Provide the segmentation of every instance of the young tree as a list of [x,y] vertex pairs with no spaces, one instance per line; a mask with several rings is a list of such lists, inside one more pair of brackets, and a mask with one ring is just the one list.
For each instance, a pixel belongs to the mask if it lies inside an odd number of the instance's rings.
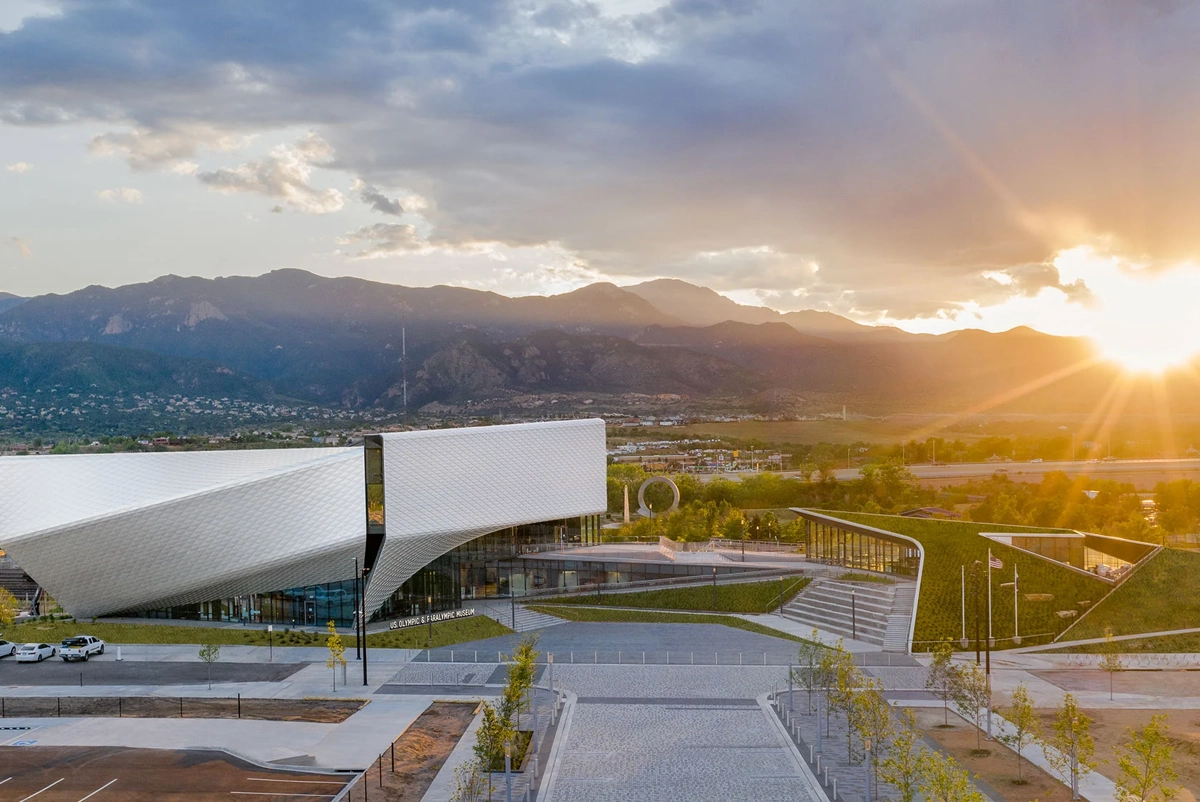
[[977,729],[977,743],[976,752],[983,753],[982,736],[987,714],[991,704],[990,684],[986,675],[979,666],[969,664],[959,668],[954,699],[955,707],[973,722]]
[[822,654],[829,650],[818,642],[819,632],[814,628],[812,639],[802,643],[798,651],[798,666],[791,670],[791,681],[807,692],[809,713],[813,710],[812,699],[813,691],[824,687],[824,680],[819,671]]
[[817,683],[816,687],[821,688],[825,704],[826,734],[829,735],[829,726],[831,713],[836,704],[833,698],[839,671],[843,670],[843,664],[848,662],[853,667],[853,658],[844,648],[841,639],[833,648],[824,650],[820,655],[816,671]]
[[1110,702],[1113,698],[1113,682],[1115,673],[1121,672],[1125,670],[1125,666],[1118,653],[1111,651],[1104,654],[1099,664],[1100,668],[1109,674],[1110,682]]
[[498,709],[488,702],[481,702],[482,720],[480,726],[477,730],[474,751],[485,771],[497,771],[503,769],[504,747],[514,740],[516,734],[510,723],[506,722]]
[[853,761],[852,737],[854,733],[855,700],[863,690],[865,683],[865,677],[854,662],[853,655],[843,650],[833,664],[833,680],[828,693],[829,707],[845,716],[847,723],[847,759]]
[[1079,799],[1078,782],[1095,768],[1094,753],[1094,744],[1090,731],[1092,720],[1078,708],[1075,698],[1069,693],[1064,695],[1062,704],[1055,716],[1052,732],[1044,740],[1046,747],[1045,756],[1052,769],[1072,788],[1072,800]]
[[1168,802],[1178,796],[1179,788],[1173,785],[1177,777],[1174,765],[1174,748],[1168,736],[1167,716],[1157,714],[1139,731],[1130,730],[1131,739],[1128,746],[1118,746],[1115,750],[1118,760],[1117,794],[1119,802]]
[[450,797],[450,802],[482,802],[485,798],[489,798],[493,789],[490,778],[485,776],[481,766],[480,758],[476,757],[456,767],[454,774],[454,787]]
[[886,756],[878,764],[876,784],[881,780],[891,785],[899,795],[899,802],[916,802],[920,792],[927,750],[922,744],[922,734],[917,727],[915,716],[910,709],[904,709],[900,715],[901,723],[894,735]]
[[508,677],[501,696],[500,715],[507,724],[512,725],[515,720],[517,730],[520,730],[520,714],[528,705],[528,695],[533,686],[536,669],[536,661],[539,653],[536,649],[538,635],[528,635],[522,638],[510,659]]
[[1040,735],[1040,727],[1026,683],[1019,683],[1012,693],[1011,705],[1005,713],[1012,730],[1010,734],[1001,736],[1001,741],[1016,751],[1018,758],[1018,784],[1024,784],[1022,769],[1023,757],[1023,749]]
[[337,632],[334,621],[330,620],[327,625],[328,637],[326,643],[330,653],[326,662],[328,667],[333,669],[333,688],[336,692],[336,667],[340,664],[343,669],[343,684],[346,684],[345,670],[347,662],[344,656],[345,649],[340,636]]
[[206,663],[208,676],[208,687],[211,691],[211,665],[219,660],[220,646],[216,644],[207,644],[202,646],[199,652],[199,656],[202,661]]
[[12,593],[4,588],[0,588],[0,627],[6,627],[11,625],[15,622],[18,610],[18,601]]
[[969,773],[963,769],[949,756],[936,751],[926,750],[922,764],[923,769],[922,773],[921,790],[927,802],[987,802],[986,798],[971,783]]
[[943,701],[944,709],[944,726],[949,727],[948,718],[949,704],[955,699],[960,678],[958,668],[952,664],[953,648],[949,641],[942,641],[936,645],[931,653],[933,659],[930,665],[926,681],[926,688]]
[[[865,685],[853,698],[850,710],[850,725],[859,737],[865,748],[869,743],[871,767],[877,789],[881,756],[887,752],[895,732],[890,706],[882,694],[882,685],[874,680],[868,680]],[[875,798],[869,794],[867,798]]]

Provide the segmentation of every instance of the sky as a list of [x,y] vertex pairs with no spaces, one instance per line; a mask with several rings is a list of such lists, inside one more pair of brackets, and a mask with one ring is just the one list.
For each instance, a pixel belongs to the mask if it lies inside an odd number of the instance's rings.
[[1031,327],[1160,350],[1168,334],[1200,348],[1182,293],[1200,287],[1196,240],[1200,178],[1200,7],[1184,0],[911,0],[894,3],[791,0],[409,0],[405,2],[8,0],[0,5],[0,291],[29,295],[143,281],[162,275],[255,275],[286,266],[415,286],[454,284],[516,295],[558,293],[601,280],[624,285],[666,276],[706,285],[740,302],[786,310],[819,309],[915,331]]

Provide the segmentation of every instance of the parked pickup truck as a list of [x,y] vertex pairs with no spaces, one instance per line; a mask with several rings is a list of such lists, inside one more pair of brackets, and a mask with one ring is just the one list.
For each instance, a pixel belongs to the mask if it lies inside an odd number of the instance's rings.
[[87,661],[92,654],[104,654],[105,646],[104,641],[92,636],[80,635],[64,639],[61,644],[59,655],[66,662],[77,660]]

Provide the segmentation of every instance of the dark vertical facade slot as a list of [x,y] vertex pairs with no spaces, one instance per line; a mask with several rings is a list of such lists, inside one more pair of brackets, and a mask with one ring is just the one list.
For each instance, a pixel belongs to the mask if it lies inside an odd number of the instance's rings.
[[372,570],[380,552],[385,538],[385,511],[382,437],[377,434],[364,437],[365,477],[367,518],[366,523],[366,542],[364,566],[364,573],[368,573]]

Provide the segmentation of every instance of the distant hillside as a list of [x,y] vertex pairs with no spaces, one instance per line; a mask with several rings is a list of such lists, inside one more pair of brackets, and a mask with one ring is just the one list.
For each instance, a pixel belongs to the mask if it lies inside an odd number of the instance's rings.
[[0,292],[0,313],[17,306],[25,302],[25,298],[4,292]]
[[0,339],[0,388],[29,393],[57,391],[65,405],[67,393],[95,393],[109,395],[119,392],[134,393],[178,394],[259,401],[273,399],[274,393],[266,383],[209,361],[169,357],[137,350],[86,343],[50,343],[26,345]]
[[892,327],[874,327],[862,325],[830,312],[809,310],[781,313],[772,309],[739,304],[710,289],[676,279],[658,279],[623,288],[646,300],[663,313],[677,318],[690,326],[709,326],[729,321],[748,324],[785,323],[801,333],[842,341],[909,341],[923,338]]
[[[404,369],[401,328],[405,329],[410,409],[436,401],[455,402],[504,393],[674,393],[785,414],[819,413],[846,403],[861,413],[994,411],[1044,413],[1092,413],[1122,377],[1112,365],[1095,362],[1089,342],[1020,329],[998,334],[969,330],[936,337],[870,328],[824,312],[777,313],[738,305],[707,289],[676,281],[656,281],[626,289],[600,283],[558,296],[511,298],[488,292],[452,287],[410,288],[349,278],[324,278],[300,270],[281,270],[261,276],[211,279],[168,277],[118,288],[91,287],[69,294],[36,297],[0,312],[0,340],[19,345],[83,343],[137,351],[127,367],[109,351],[63,348],[22,351],[21,365],[37,353],[46,382],[63,375],[115,387],[135,381],[210,382],[218,364],[245,386],[244,392],[270,392],[335,408],[400,407]],[[1163,395],[1145,378],[1120,385],[1129,411],[1154,415],[1164,402],[1172,412],[1200,412],[1200,397],[1183,371],[1165,378]],[[122,378],[121,369],[138,365],[147,372]],[[20,382],[44,381],[26,368]],[[721,319],[706,325],[684,325],[682,321]],[[165,359],[151,364],[149,353]]]

